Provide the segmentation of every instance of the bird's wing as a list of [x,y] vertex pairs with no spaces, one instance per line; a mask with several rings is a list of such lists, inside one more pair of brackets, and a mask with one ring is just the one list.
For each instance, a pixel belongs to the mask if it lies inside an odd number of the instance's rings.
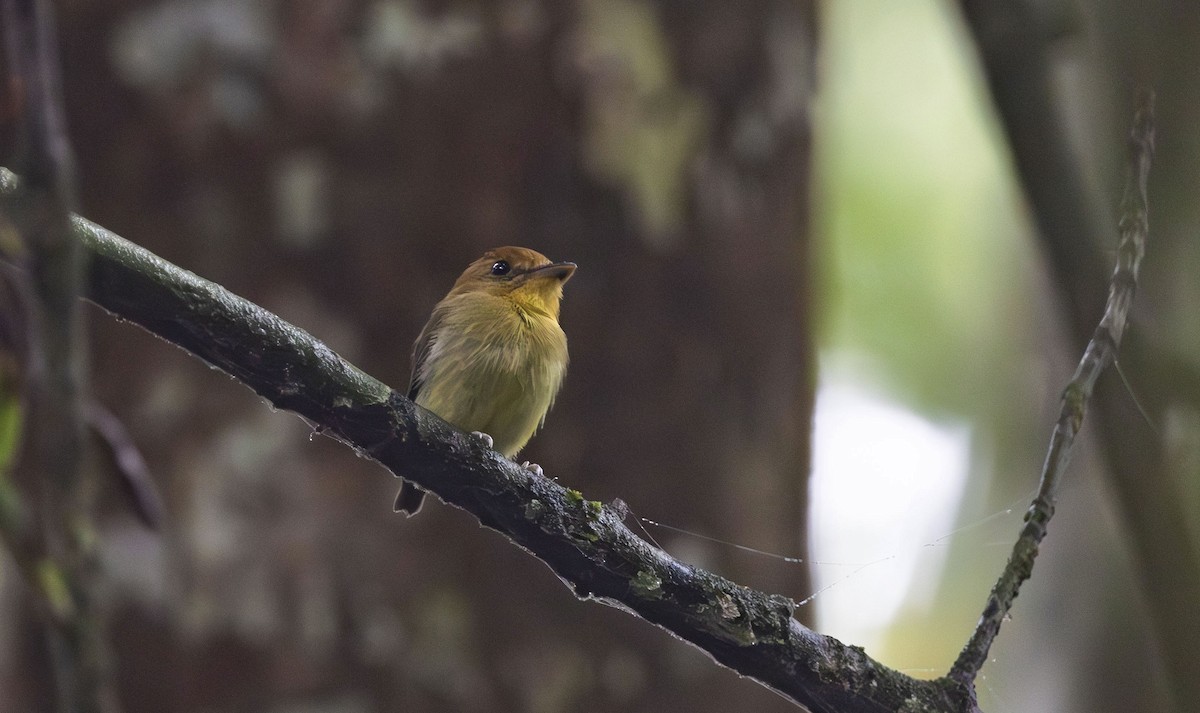
[[[415,401],[423,384],[420,378],[421,371],[432,350],[433,336],[437,331],[442,321],[442,311],[436,306],[433,313],[414,343],[408,398]],[[397,496],[394,506],[394,512],[404,512],[411,517],[420,510],[426,492],[408,480],[403,480],[402,487]]]
[[411,360],[412,366],[409,388],[407,396],[411,401],[416,399],[423,384],[420,378],[421,371],[432,350],[433,342],[433,336],[438,330],[443,318],[443,311],[435,307],[433,313],[415,341]]

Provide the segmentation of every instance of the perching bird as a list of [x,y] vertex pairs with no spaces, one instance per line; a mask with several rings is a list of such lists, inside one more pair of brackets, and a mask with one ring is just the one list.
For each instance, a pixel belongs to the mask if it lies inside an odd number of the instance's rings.
[[[538,252],[520,246],[491,249],[467,268],[444,299],[437,304],[414,345],[409,398],[460,429],[491,437],[490,444],[505,457],[513,457],[540,427],[561,386],[568,362],[567,341],[558,319],[563,286],[577,268],[572,262],[553,262]],[[405,479],[394,509],[412,516],[421,508],[425,492]]]

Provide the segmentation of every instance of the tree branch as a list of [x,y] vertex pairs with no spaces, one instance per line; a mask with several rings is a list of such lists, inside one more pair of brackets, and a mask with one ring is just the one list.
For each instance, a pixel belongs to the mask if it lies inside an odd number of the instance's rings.
[[[547,564],[577,596],[629,611],[708,652],[717,661],[818,713],[874,712],[905,710],[974,711],[972,688],[946,679],[921,682],[880,665],[865,653],[803,627],[792,616],[795,604],[788,598],[755,591],[679,561],[635,536],[623,523],[621,510],[589,500],[545,477],[534,475],[455,429],[344,360],[315,338],[271,313],[83,219],[74,218],[74,231],[93,258],[87,297],[119,318],[132,321],[231,375],[279,408],[294,411],[322,431],[474,516]],[[0,210],[10,210],[23,199],[17,176],[0,168]]]
[[1097,379],[1116,357],[1126,326],[1134,295],[1148,231],[1147,179],[1154,148],[1154,95],[1146,91],[1139,98],[1130,139],[1130,167],[1123,198],[1116,266],[1111,280],[1106,309],[1063,396],[1060,414],[1052,435],[1037,494],[1025,517],[1025,523],[1004,570],[990,594],[975,631],[952,668],[950,676],[965,683],[973,681],[986,660],[991,645],[1012,606],[1022,584],[1030,577],[1038,549],[1054,511],[1058,487],[1069,463],[1075,439],[1083,422]]

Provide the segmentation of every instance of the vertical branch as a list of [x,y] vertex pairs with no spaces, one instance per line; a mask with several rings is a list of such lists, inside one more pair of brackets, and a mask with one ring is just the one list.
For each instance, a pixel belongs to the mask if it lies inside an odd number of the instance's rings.
[[1114,360],[1124,333],[1133,299],[1148,230],[1147,178],[1154,147],[1154,98],[1150,91],[1140,93],[1130,138],[1130,164],[1123,198],[1116,266],[1111,281],[1106,309],[1062,398],[1062,408],[1052,436],[1037,495],[1025,516],[1025,523],[1003,572],[991,592],[977,626],[951,670],[950,677],[965,683],[971,683],[986,660],[988,652],[1024,581],[1029,578],[1041,542],[1046,535],[1048,523],[1054,512],[1058,487],[1069,463],[1075,438],[1080,430],[1096,382],[1102,372]]
[[90,585],[94,563],[86,493],[81,473],[83,438],[82,394],[85,380],[84,336],[78,298],[84,273],[84,253],[70,231],[69,215],[75,204],[73,162],[66,130],[52,13],[49,0],[3,0],[4,34],[13,100],[17,106],[21,169],[27,177],[27,200],[12,218],[22,238],[28,277],[25,286],[29,331],[28,378],[31,413],[31,453],[40,473],[39,515],[47,554],[35,564],[33,587],[51,614],[50,646],[54,662],[60,710],[87,712],[111,709],[101,623]]

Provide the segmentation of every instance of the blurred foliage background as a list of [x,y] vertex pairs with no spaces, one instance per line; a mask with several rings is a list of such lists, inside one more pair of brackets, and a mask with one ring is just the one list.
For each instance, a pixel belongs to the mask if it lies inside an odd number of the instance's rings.
[[[519,243],[580,264],[563,304],[573,366],[546,428],[522,454],[592,499],[623,498],[637,515],[771,552],[803,556],[809,549],[809,467],[816,391],[851,386],[970,444],[946,511],[900,513],[941,523],[910,553],[872,525],[898,515],[861,509],[864,562],[889,555],[911,574],[893,587],[822,564],[809,570],[678,533],[652,531],[670,552],[748,585],[802,599],[832,581],[799,615],[913,676],[941,676],[968,635],[1031,495],[1062,390],[1083,347],[1021,186],[961,11],[951,2],[642,0],[292,0],[63,0],[57,3],[68,113],[85,216],[307,329],[364,370],[399,388],[407,385],[409,348],[430,310],[465,265],[488,247]],[[178,350],[91,309],[94,391],[131,429],[168,501],[169,521],[161,534],[140,527],[110,479],[102,498],[102,549],[121,704],[132,711],[515,711],[792,710],[788,703],[619,611],[576,601],[544,566],[438,502],[407,522],[389,511],[397,482]],[[1131,337],[1143,345],[1125,370],[1153,425],[1130,419],[1129,463],[1152,451],[1156,487],[1185,514],[1194,553],[1200,504],[1200,297],[1198,229],[1200,9],[1162,0],[1141,5],[1029,3],[1053,18],[1053,88],[1067,135],[1107,229],[1092,245],[1109,265],[1134,83],[1153,84],[1160,95],[1159,150],[1151,178],[1151,238]],[[1101,430],[1089,423],[1040,560],[979,684],[985,711],[1163,711],[1170,683],[1151,610],[1156,596],[1174,585],[1140,568],[1139,519],[1123,506]],[[0,562],[0,711],[49,710],[53,688],[41,631],[15,569]],[[850,448],[884,453],[878,479],[896,478],[888,445],[850,419]],[[867,634],[851,620],[885,598],[903,603]],[[821,511],[811,531],[820,561]]]

